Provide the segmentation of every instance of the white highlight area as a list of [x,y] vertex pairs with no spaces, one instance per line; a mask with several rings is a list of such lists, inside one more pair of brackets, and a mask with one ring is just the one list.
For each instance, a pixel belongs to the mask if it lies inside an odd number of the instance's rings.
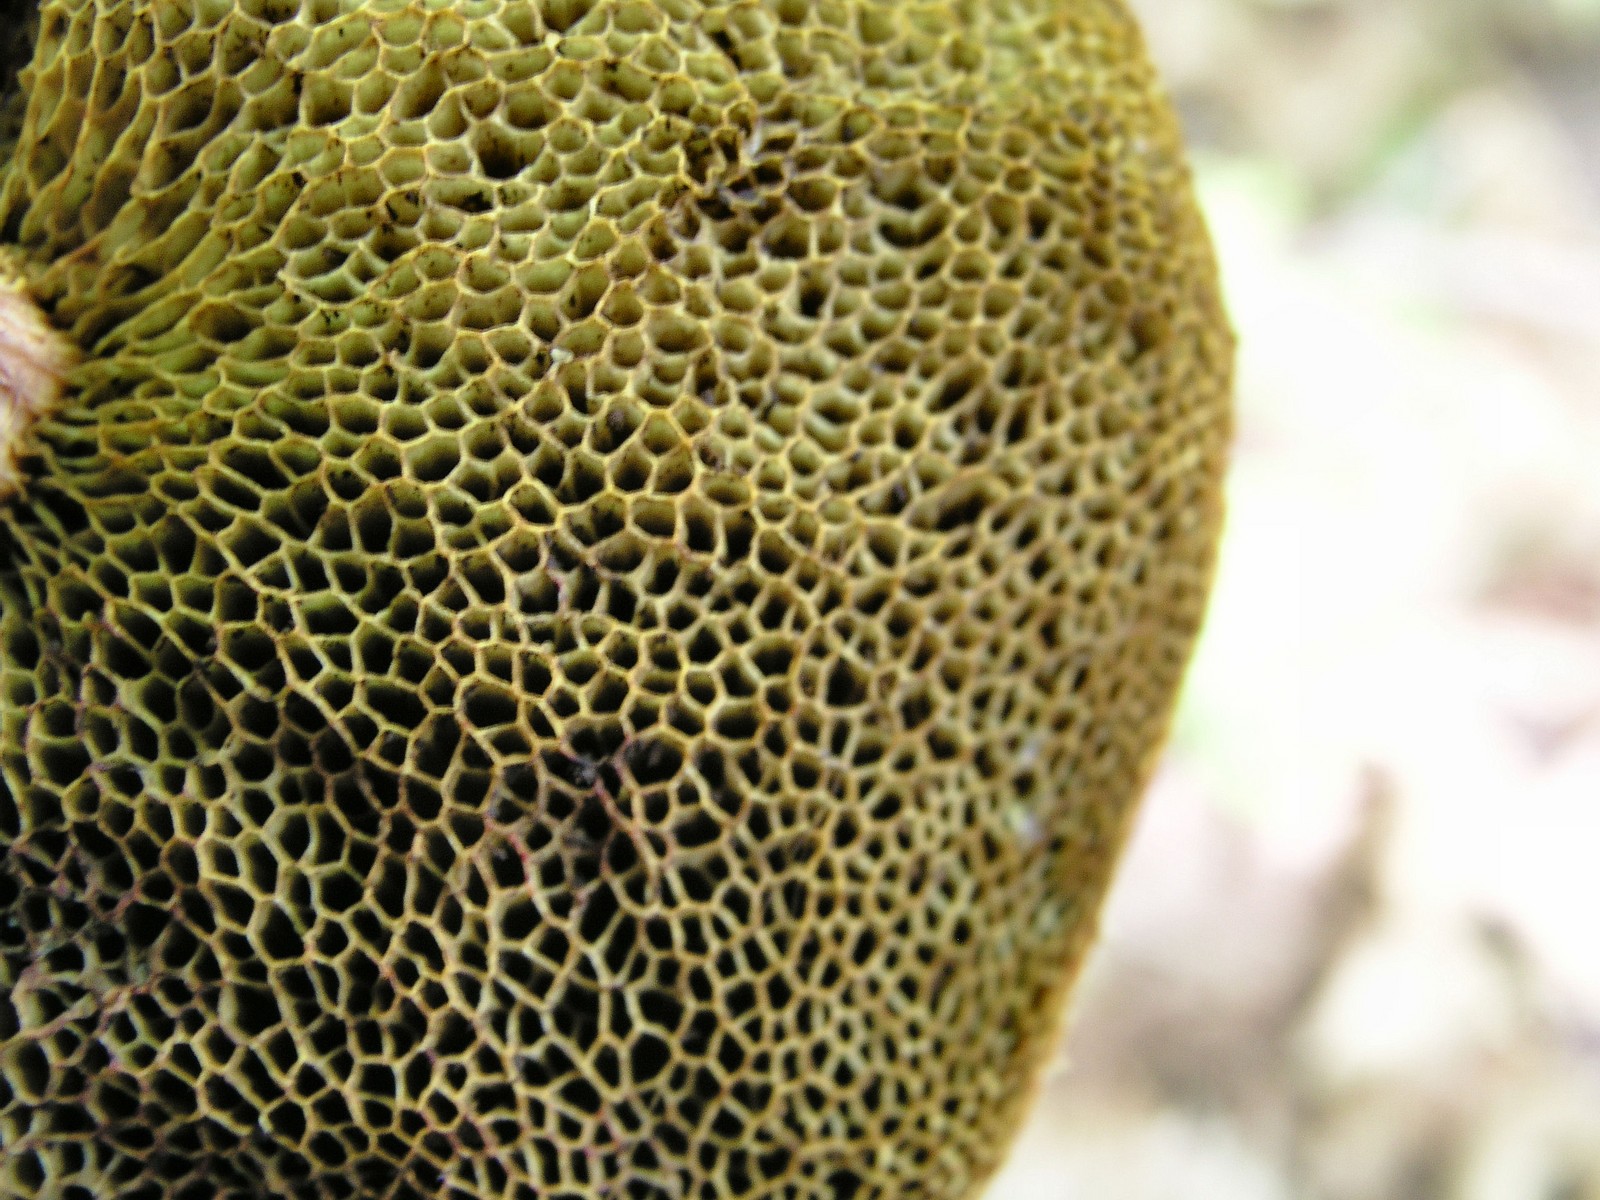
[[47,321],[24,288],[15,278],[0,272],[0,500],[15,494],[22,485],[20,458],[27,433],[40,416],[52,410],[59,401],[65,373],[73,357],[68,343]]

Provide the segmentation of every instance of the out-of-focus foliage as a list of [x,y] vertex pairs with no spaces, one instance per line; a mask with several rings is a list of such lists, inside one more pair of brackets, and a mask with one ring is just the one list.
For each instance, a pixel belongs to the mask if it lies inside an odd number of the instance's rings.
[[1600,1196],[1600,963],[1590,925],[1600,897],[1600,503],[1600,10],[1595,0],[1143,0],[1148,37],[1187,122],[1240,338],[1240,424],[1220,585],[1168,763],[1148,803],[1053,1084],[992,1200],[1592,1200]]
[[1422,140],[1459,97],[1484,88],[1524,94],[1557,123],[1600,182],[1600,4],[1593,0],[1159,0],[1143,0],[1140,7],[1151,48],[1183,110],[1193,143],[1204,151],[1267,161],[1296,176],[1327,212],[1357,199]]

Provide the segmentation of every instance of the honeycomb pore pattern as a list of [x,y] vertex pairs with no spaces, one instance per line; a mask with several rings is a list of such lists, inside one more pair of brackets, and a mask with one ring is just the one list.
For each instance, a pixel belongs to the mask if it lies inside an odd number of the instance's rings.
[[57,1200],[277,1200],[281,1198],[957,1200],[991,1171],[1041,1061],[1197,627],[1218,523],[1230,343],[1172,123],[1118,0],[52,0],[11,6],[33,38],[1,105],[0,252],[82,357],[61,408],[31,432],[25,493],[0,515],[0,1195]]

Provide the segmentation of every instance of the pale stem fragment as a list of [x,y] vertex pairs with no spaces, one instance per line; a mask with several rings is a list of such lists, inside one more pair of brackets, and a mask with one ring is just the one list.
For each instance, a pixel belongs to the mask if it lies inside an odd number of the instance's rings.
[[20,463],[32,425],[56,407],[61,398],[65,376],[74,358],[70,343],[51,326],[18,277],[0,264],[0,500],[8,499],[21,490],[24,481]]

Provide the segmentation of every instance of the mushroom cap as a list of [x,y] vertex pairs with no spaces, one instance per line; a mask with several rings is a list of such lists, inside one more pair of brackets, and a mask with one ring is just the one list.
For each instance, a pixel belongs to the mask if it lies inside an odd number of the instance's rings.
[[1201,618],[1220,518],[1231,340],[1175,128],[1124,6],[1114,0],[47,0],[19,89],[15,141],[0,177],[0,236],[22,290],[74,352],[62,400],[28,431],[23,486],[0,515],[0,1191],[12,1197],[967,1198],[994,1168],[1048,1050]]

